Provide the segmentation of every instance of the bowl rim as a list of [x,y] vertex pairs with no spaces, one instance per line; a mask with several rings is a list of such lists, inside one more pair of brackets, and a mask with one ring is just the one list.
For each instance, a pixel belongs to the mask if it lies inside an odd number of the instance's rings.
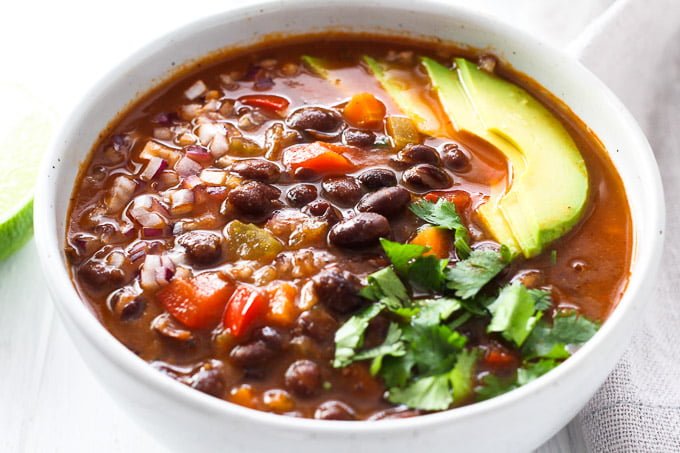
[[[448,4],[438,0],[422,0],[416,3],[405,0],[349,0],[324,4],[302,0],[289,0],[283,4],[276,0],[267,0],[239,6],[229,6],[217,13],[190,21],[146,43],[112,68],[88,90],[61,125],[43,161],[36,188],[34,218],[36,243],[43,273],[51,296],[60,314],[78,326],[86,339],[115,366],[143,385],[164,393],[166,398],[174,398],[187,407],[234,417],[268,426],[321,434],[385,434],[408,428],[416,429],[443,425],[470,417],[483,415],[514,404],[531,394],[545,390],[570,373],[575,373],[590,353],[615,331],[622,320],[635,306],[645,302],[639,295],[646,275],[653,274],[660,261],[665,225],[665,204],[659,171],[651,148],[635,119],[612,92],[572,55],[491,16],[464,6]],[[661,233],[647,238],[634,237],[634,251],[629,280],[620,300],[600,329],[581,349],[549,373],[515,390],[488,400],[444,411],[411,418],[383,420],[379,423],[365,423],[319,420],[289,417],[247,408],[204,394],[165,376],[129,350],[100,323],[77,293],[71,281],[63,255],[63,241],[56,220],[57,175],[62,167],[52,168],[64,150],[63,146],[76,131],[76,125],[86,120],[78,112],[87,111],[104,89],[116,84],[130,66],[149,57],[155,49],[179,36],[191,36],[202,28],[221,23],[230,16],[246,17],[279,10],[306,8],[328,8],[329,6],[358,8],[365,6],[378,7],[414,14],[424,14],[445,6],[448,15],[455,15],[462,22],[480,24],[533,46],[540,45],[580,71],[579,77],[588,79],[587,83],[602,95],[621,116],[616,120],[630,128],[636,149],[645,165],[638,170],[654,194],[650,215],[645,219]],[[69,194],[75,188],[70,185]]]

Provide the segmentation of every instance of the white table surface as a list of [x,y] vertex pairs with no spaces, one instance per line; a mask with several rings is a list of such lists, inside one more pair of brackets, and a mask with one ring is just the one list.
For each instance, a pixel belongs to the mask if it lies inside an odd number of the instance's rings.
[[[60,319],[56,316],[41,274],[34,242],[32,241],[11,259],[0,263],[0,365],[2,372],[0,383],[0,452],[159,452],[165,449],[127,417],[98,383],[77,354]],[[26,0],[22,2],[3,2],[0,13],[3,19],[0,28],[0,78],[21,81],[52,105],[63,118],[75,101],[111,66],[149,39],[193,18],[224,8],[227,1],[155,2],[123,0],[108,2],[44,1]],[[517,0],[484,0],[475,2],[478,8],[498,16],[560,45],[575,37],[583,26],[606,7],[610,0]],[[544,453],[580,452],[585,450],[578,425],[573,422],[537,451]]]

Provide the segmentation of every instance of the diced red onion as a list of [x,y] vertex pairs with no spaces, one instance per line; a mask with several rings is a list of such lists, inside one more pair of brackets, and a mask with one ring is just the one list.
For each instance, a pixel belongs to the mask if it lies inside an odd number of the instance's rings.
[[207,145],[218,133],[222,132],[222,128],[214,123],[204,123],[199,126],[196,132],[200,142],[204,145]]
[[131,217],[145,228],[158,228],[163,229],[168,225],[165,217],[158,212],[167,213],[157,200],[150,196],[146,195],[143,195],[136,198],[129,212]]
[[163,112],[156,115],[152,120],[153,123],[158,124],[162,126],[170,126],[179,120],[178,115],[174,112]]
[[180,189],[170,194],[170,210],[173,215],[182,215],[192,211],[195,199],[193,191],[189,189]]
[[207,91],[207,87],[202,80],[197,80],[194,84],[189,87],[184,93],[188,100],[193,100],[197,98]]
[[125,262],[126,259],[124,254],[122,252],[118,251],[114,251],[107,256],[106,260],[109,265],[117,268],[121,268]]
[[114,180],[108,196],[105,201],[108,214],[109,213],[119,213],[132,198],[137,184],[132,180],[122,175],[115,178]]
[[191,145],[186,148],[186,156],[197,162],[210,162],[213,160],[213,156],[208,152],[206,148],[198,145]]
[[179,182],[179,177],[177,173],[173,170],[163,170],[158,177],[159,182],[165,187],[171,187],[177,185]]
[[140,259],[145,256],[147,251],[147,244],[143,241],[137,241],[130,245],[126,251],[128,256],[131,261],[136,261]]
[[144,290],[155,290],[169,283],[169,282],[174,275],[176,269],[173,261],[168,256],[162,255],[146,255],[144,262],[141,268],[140,277],[140,284]]
[[175,166],[175,170],[180,176],[185,177],[198,174],[202,169],[201,165],[195,161],[187,157],[182,157]]
[[190,176],[184,179],[182,183],[182,187],[185,188],[190,189],[194,189],[194,188],[202,185],[203,183],[200,178],[196,175],[190,175]]
[[174,165],[182,155],[176,150],[164,145],[157,143],[150,139],[145,145],[143,149],[140,153],[140,158],[147,160],[150,160],[154,157],[165,159],[170,165]]
[[157,177],[168,165],[167,161],[161,158],[157,157],[152,157],[149,161],[140,175],[140,178],[145,181],[149,181]]
[[210,144],[210,151],[213,157],[217,158],[222,156],[227,153],[229,149],[229,145],[225,134],[219,133],[214,136],[212,141]]
[[142,230],[142,236],[146,238],[153,238],[160,237],[165,235],[166,229],[164,228],[153,228],[143,227]]

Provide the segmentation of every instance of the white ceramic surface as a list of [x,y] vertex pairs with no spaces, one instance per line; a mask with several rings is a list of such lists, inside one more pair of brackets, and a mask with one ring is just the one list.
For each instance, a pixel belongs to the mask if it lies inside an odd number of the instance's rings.
[[[601,383],[621,355],[655,275],[663,242],[664,206],[658,170],[646,139],[627,111],[600,81],[571,57],[492,19],[435,1],[410,2],[403,0],[354,0],[337,3],[291,1],[236,8],[186,26],[150,44],[119,65],[87,94],[57,135],[45,163],[36,194],[35,213],[36,238],[45,275],[57,307],[82,356],[123,407],[161,441],[174,448],[193,448],[256,452],[266,450],[307,452],[374,451],[406,452],[439,449],[466,451],[526,451],[546,440],[571,419]],[[475,47],[490,48],[564,100],[594,131],[604,143],[624,181],[632,210],[636,241],[631,280],[621,303],[598,333],[586,346],[554,371],[520,389],[488,401],[450,411],[415,418],[374,423],[330,422],[293,419],[249,410],[206,396],[159,374],[110,336],[78,297],[68,277],[62,251],[66,211],[77,170],[101,130],[129,100],[153,86],[176,65],[222,47],[246,44],[270,32],[301,33],[329,28],[348,30],[435,36]]]

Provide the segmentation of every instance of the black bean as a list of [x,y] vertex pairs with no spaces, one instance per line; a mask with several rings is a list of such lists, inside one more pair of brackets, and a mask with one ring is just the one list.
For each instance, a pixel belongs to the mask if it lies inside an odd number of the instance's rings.
[[183,343],[193,343],[194,337],[193,333],[189,330],[181,325],[167,313],[163,313],[154,318],[151,324],[151,328],[154,330],[164,338]]
[[318,406],[314,414],[314,419],[329,420],[356,420],[356,415],[353,409],[348,405],[342,402],[335,400],[329,400]]
[[339,247],[356,248],[373,245],[377,242],[379,238],[389,236],[391,229],[388,221],[384,216],[374,213],[360,213],[352,218],[341,222],[333,226],[329,233],[328,238],[331,244]]
[[314,200],[306,205],[302,211],[307,214],[320,218],[326,221],[329,225],[333,225],[342,219],[342,214],[328,202],[324,200]]
[[374,168],[365,171],[357,177],[366,188],[373,190],[385,187],[397,186],[397,178],[392,170],[381,168]]
[[263,341],[272,348],[277,350],[282,350],[286,341],[283,333],[278,330],[270,326],[266,326],[260,329],[259,329],[254,332],[253,337]]
[[235,162],[232,166],[231,171],[244,178],[258,181],[266,183],[273,183],[278,181],[281,171],[278,165],[273,162],[261,159],[246,159]]
[[226,386],[222,368],[209,363],[201,367],[191,378],[191,386],[195,389],[207,394],[217,397],[221,397],[223,395]]
[[232,362],[243,368],[255,367],[263,365],[276,356],[279,350],[271,346],[264,340],[259,339],[242,345],[235,346],[231,351],[229,356]]
[[403,182],[418,190],[442,189],[450,187],[453,183],[452,179],[444,170],[429,164],[421,164],[408,169],[403,173],[402,178]]
[[110,310],[122,321],[130,321],[138,319],[143,313],[146,307],[146,302],[143,297],[139,295],[130,287],[123,287],[110,295],[107,301]]
[[322,182],[322,187],[324,195],[329,199],[335,203],[342,206],[352,206],[358,201],[362,194],[362,190],[360,185],[355,178],[348,176],[332,176],[324,178]]
[[185,249],[187,255],[193,263],[204,264],[210,264],[218,260],[222,254],[221,239],[219,235],[215,233],[202,231],[191,231],[181,235],[177,238],[177,242]]
[[297,395],[303,397],[307,397],[312,396],[318,392],[322,383],[320,367],[314,362],[310,360],[297,360],[289,366],[285,373],[285,383],[287,388]]
[[346,313],[354,310],[364,303],[364,299],[358,295],[361,288],[361,284],[357,277],[347,271],[343,272],[332,270],[319,272],[313,279],[315,292],[320,303],[337,313]]
[[308,130],[326,132],[334,131],[340,127],[342,123],[342,119],[339,113],[333,110],[319,107],[303,107],[292,112],[285,121],[290,128],[302,131]]
[[317,198],[317,190],[316,186],[309,184],[299,184],[290,188],[286,194],[286,197],[290,205],[294,207],[301,207],[306,205],[311,202]]
[[333,340],[334,334],[337,329],[338,325],[337,321],[323,308],[314,308],[304,312],[297,318],[297,326],[303,333],[318,341],[326,341]]
[[357,129],[349,128],[343,131],[343,141],[346,145],[360,147],[368,147],[374,145],[376,137],[375,133],[369,131]]
[[430,146],[422,144],[409,144],[398,153],[398,158],[404,162],[413,163],[423,163],[435,165],[439,165],[441,161],[436,149]]
[[455,171],[461,171],[469,168],[470,160],[466,153],[462,150],[458,144],[450,143],[443,146],[442,151],[444,164],[448,168]]
[[380,214],[386,217],[390,217],[399,214],[406,208],[410,201],[410,195],[408,191],[401,187],[386,187],[365,195],[359,202],[356,209],[361,212],[371,212]]
[[247,214],[256,215],[261,215],[267,213],[272,207],[272,200],[277,199],[280,195],[280,190],[272,186],[256,181],[249,181],[235,188],[230,192],[228,197],[230,202],[240,211]]
[[91,258],[80,266],[78,270],[78,274],[82,279],[86,283],[94,288],[108,288],[113,286],[117,286],[123,283],[126,278],[125,272],[120,268],[109,265],[95,258]]

